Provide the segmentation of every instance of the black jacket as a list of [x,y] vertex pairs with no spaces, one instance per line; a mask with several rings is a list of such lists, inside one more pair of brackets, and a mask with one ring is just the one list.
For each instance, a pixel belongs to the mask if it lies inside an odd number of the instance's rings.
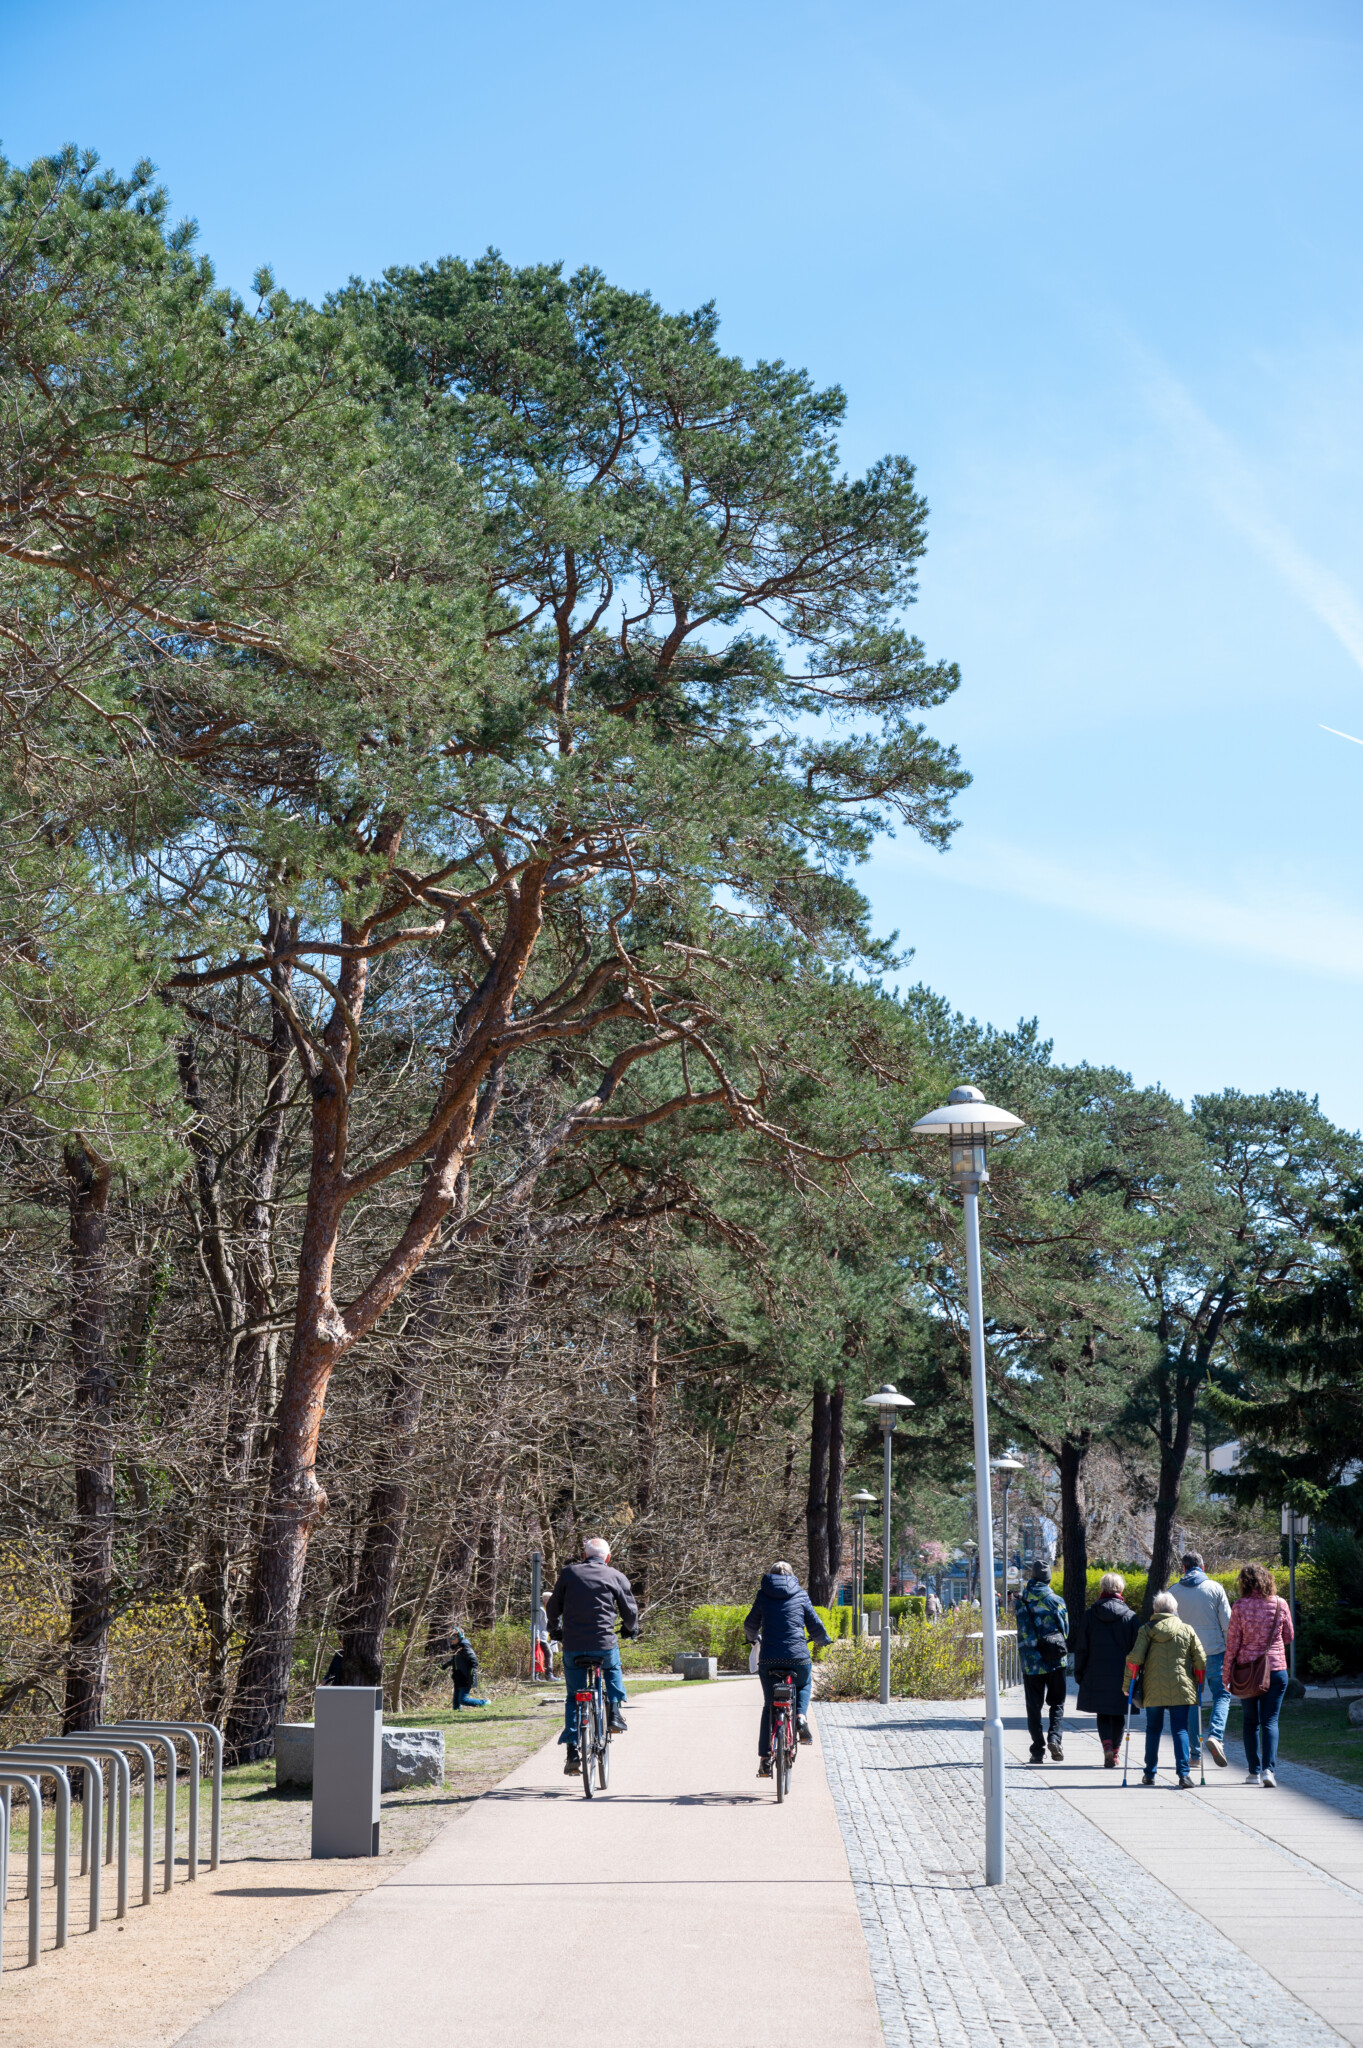
[[1118,1597],[1107,1597],[1088,1609],[1075,1643],[1075,1673],[1079,1682],[1078,1705],[1080,1711],[1111,1715],[1126,1714],[1128,1679],[1125,1669],[1126,1658],[1135,1641],[1139,1626],[1137,1615]]
[[451,1670],[455,1685],[470,1687],[478,1681],[480,1669],[477,1653],[469,1639],[461,1632],[457,1635],[453,1656],[438,1668]]
[[792,1574],[765,1573],[757,1596],[744,1622],[745,1634],[750,1644],[760,1638],[759,1663],[803,1664],[809,1660],[806,1635],[823,1644],[832,1640],[800,1583]]
[[627,1578],[606,1561],[590,1559],[564,1566],[545,1606],[551,1636],[562,1641],[565,1653],[599,1651],[609,1648],[615,1641],[615,1619],[618,1611],[624,1636],[631,1637],[638,1633],[638,1611]]

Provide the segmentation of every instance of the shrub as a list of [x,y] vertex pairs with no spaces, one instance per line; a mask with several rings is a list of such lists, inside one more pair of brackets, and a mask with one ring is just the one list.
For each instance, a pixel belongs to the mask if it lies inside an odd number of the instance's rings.
[[[976,1609],[962,1606],[933,1624],[913,1617],[902,1631],[891,1636],[890,1679],[892,1696],[927,1699],[955,1699],[978,1695],[983,1689],[982,1642],[969,1639],[979,1635],[979,1615]],[[828,1700],[873,1699],[879,1698],[880,1648],[878,1637],[837,1641],[821,1661],[816,1681],[818,1697]]]

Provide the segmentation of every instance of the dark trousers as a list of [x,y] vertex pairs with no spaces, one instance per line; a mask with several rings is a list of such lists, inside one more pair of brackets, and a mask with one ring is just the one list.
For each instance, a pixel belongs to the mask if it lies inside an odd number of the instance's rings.
[[1097,1714],[1095,1718],[1097,1730],[1100,1740],[1104,1745],[1114,1748],[1120,1746],[1125,1726],[1125,1715]]
[[1247,1766],[1252,1771],[1263,1769],[1276,1770],[1280,1711],[1289,1681],[1288,1671],[1271,1671],[1267,1694],[1242,1701],[1242,1727]]
[[1063,1668],[1037,1675],[1024,1674],[1023,1681],[1028,1727],[1033,1758],[1040,1758],[1045,1751],[1041,1719],[1043,1700],[1049,1707],[1049,1735],[1057,1740],[1062,1736],[1066,1688],[1066,1675]]

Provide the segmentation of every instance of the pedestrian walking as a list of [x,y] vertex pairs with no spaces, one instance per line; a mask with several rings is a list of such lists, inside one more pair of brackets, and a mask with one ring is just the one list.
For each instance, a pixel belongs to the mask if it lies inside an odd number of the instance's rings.
[[[1045,1762],[1047,1747],[1054,1761],[1063,1761],[1063,1725],[1068,1663],[1068,1615],[1065,1601],[1050,1587],[1048,1564],[1040,1559],[1032,1564],[1030,1581],[1017,1605],[1017,1635],[1031,1747],[1029,1761],[1034,1764]],[[1048,1730],[1043,1741],[1041,1714],[1044,1702],[1049,1709]]]
[[937,1620],[942,1614],[942,1603],[936,1592],[930,1588],[926,1594],[925,1611],[926,1619],[933,1621]]
[[1129,1687],[1127,1662],[1138,1632],[1138,1617],[1124,1600],[1124,1578],[1110,1571],[1101,1578],[1098,1601],[1086,1611],[1081,1629],[1076,1632],[1074,1661],[1079,1711],[1095,1713],[1106,1768],[1117,1767]]
[[[1171,1589],[1179,1618],[1195,1630],[1206,1656],[1206,1684],[1212,1704],[1205,1741],[1206,1749],[1219,1767],[1227,1766],[1224,1737],[1232,1697],[1223,1675],[1226,1634],[1232,1608],[1224,1587],[1205,1573],[1202,1556],[1190,1550],[1181,1557],[1183,1576]],[[1190,1765],[1198,1765],[1197,1733],[1201,1717],[1195,1717]]]
[[555,1645],[550,1635],[547,1612],[542,1602],[536,1610],[533,1633],[535,1670],[533,1675],[552,1681],[554,1674]]
[[1197,1702],[1205,1667],[1205,1654],[1195,1631],[1179,1618],[1172,1594],[1161,1590],[1152,1601],[1152,1620],[1140,1627],[1127,1662],[1128,1673],[1141,1672],[1145,1720],[1144,1786],[1155,1785],[1160,1743],[1166,1713],[1169,1720],[1179,1789],[1194,1789],[1190,1768],[1189,1716]]
[[1239,1597],[1231,1609],[1226,1635],[1224,1671],[1231,1693],[1242,1702],[1243,1732],[1248,1782],[1275,1788],[1280,1709],[1288,1686],[1286,1647],[1295,1637],[1288,1603],[1277,1594],[1273,1576],[1266,1566],[1251,1563],[1239,1571]]

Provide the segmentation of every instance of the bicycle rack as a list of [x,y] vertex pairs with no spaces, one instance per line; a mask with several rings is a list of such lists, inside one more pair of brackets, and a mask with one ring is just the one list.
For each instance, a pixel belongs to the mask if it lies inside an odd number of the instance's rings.
[[155,1781],[155,1760],[150,1745],[137,1737],[115,1733],[102,1727],[95,1732],[100,1739],[97,1748],[126,1756],[136,1755],[142,1766],[144,1787],[143,1816],[143,1871],[142,1904],[151,1904],[154,1888],[155,1843],[154,1787]]
[[[66,1769],[51,1759],[37,1759],[27,1769],[21,1761],[18,1767],[21,1774],[37,1779],[47,1776],[53,1779],[56,1793],[56,1818],[54,1864],[54,1882],[57,1894],[55,1947],[62,1948],[67,1944],[69,1909],[70,1784]],[[0,1773],[14,1775],[10,1770],[11,1752],[0,1752]],[[39,1844],[41,1849],[41,1799],[36,1817]],[[30,1830],[32,1834],[35,1816],[30,1814]]]
[[[126,1738],[146,1745],[159,1744],[163,1750],[166,1767],[166,1791],[164,1837],[164,1868],[163,1891],[168,1892],[173,1888],[176,1821],[176,1784],[179,1759],[174,1737],[165,1724],[115,1723],[103,1727],[100,1732],[105,1737]],[[148,1781],[145,1799],[146,1809],[151,1812],[154,1804],[154,1774]],[[192,1810],[197,1810],[197,1780],[191,1780]]]
[[179,1736],[191,1744],[191,1851],[189,1875],[192,1880],[197,1875],[198,1793],[201,1754],[196,1737],[207,1735],[213,1751],[213,1771],[209,1868],[216,1872],[220,1865],[222,1788],[224,1744],[222,1732],[215,1724],[193,1721],[178,1723],[126,1719],[118,1725],[128,1728],[164,1729]]
[[[103,1792],[103,1772],[94,1750],[81,1744],[79,1736],[15,1745],[3,1752],[4,1759],[22,1766],[29,1763],[48,1766],[59,1761],[64,1768],[76,1766],[88,1774],[82,1802],[82,1833],[80,1874],[90,1876],[89,1931],[98,1931],[101,1923],[101,1847]],[[70,1793],[68,1777],[67,1825],[69,1834]]]
[[28,1850],[28,1966],[35,1967],[40,1960],[41,1936],[42,1801],[38,1776],[0,1769],[0,1929],[7,1904],[12,1792],[17,1787],[25,1792],[29,1805]]
[[[117,1821],[117,1918],[126,1917],[128,1898],[131,1795],[131,1767],[127,1756],[118,1743],[100,1740],[102,1730],[96,1729],[45,1740],[42,1744],[23,1746],[50,1748],[57,1753],[70,1754],[74,1760],[82,1749],[113,1761],[118,1796],[107,1796],[104,1803],[106,1820],[104,1863],[113,1863],[115,1853],[115,1826]],[[82,1875],[86,1868],[86,1830],[83,1826],[82,1851]]]

